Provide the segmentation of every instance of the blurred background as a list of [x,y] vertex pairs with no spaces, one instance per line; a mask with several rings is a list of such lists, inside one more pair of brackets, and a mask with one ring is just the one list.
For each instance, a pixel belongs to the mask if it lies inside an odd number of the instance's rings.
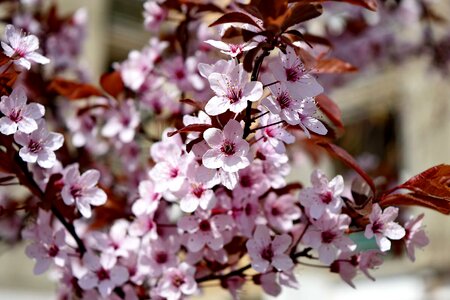
[[[450,162],[450,78],[430,68],[429,57],[412,57],[400,64],[389,64],[382,67],[372,67],[364,72],[353,76],[351,84],[347,83],[342,88],[334,88],[330,96],[337,102],[342,110],[346,133],[339,143],[352,154],[356,156],[367,169],[375,168],[394,178],[404,180],[434,165]],[[450,218],[422,208],[410,213],[426,212],[425,224],[431,243],[424,251],[418,251],[416,263],[412,263],[405,257],[385,257],[386,262],[380,270],[374,272],[376,283],[360,276],[355,282],[357,289],[353,289],[341,281],[337,274],[331,274],[327,270],[299,267],[296,271],[300,285],[300,290],[285,289],[279,299],[366,299],[402,299],[406,300],[421,299],[450,299]],[[59,0],[61,10],[71,12],[80,7],[86,7],[89,17],[88,36],[83,59],[90,68],[93,81],[114,62],[126,59],[129,49],[141,49],[148,41],[149,33],[142,29],[142,1],[134,0]],[[23,246],[12,249],[0,244],[0,299],[34,299],[53,299],[53,285],[48,278],[49,274],[37,277],[32,275],[33,261],[25,256]],[[308,183],[312,164],[300,153],[298,158],[302,166],[294,169],[292,177]],[[230,299],[229,295],[217,286],[207,286],[203,299]],[[265,299],[259,288],[250,283],[243,287],[242,299]],[[319,166],[331,176],[340,170],[341,166],[323,158]],[[450,16],[450,1],[441,0],[438,11],[445,16]],[[418,28],[412,27],[403,33],[412,36],[422,34]]]

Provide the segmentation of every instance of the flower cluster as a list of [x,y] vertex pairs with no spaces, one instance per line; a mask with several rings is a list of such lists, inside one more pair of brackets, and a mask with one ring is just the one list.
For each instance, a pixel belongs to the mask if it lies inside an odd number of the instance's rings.
[[[125,61],[114,64],[114,70],[101,76],[101,89],[85,82],[86,73],[81,72],[77,60],[86,21],[85,11],[79,10],[72,17],[58,19],[55,9],[44,15],[16,11],[15,26],[7,25],[0,60],[0,76],[17,76],[1,87],[0,118],[0,172],[6,173],[0,185],[16,179],[31,192],[21,205],[5,193],[0,196],[0,228],[9,228],[9,240],[30,240],[26,255],[36,261],[34,273],[41,274],[51,268],[58,274],[58,299],[182,299],[200,294],[204,282],[217,280],[237,300],[242,287],[249,278],[269,295],[277,296],[283,287],[298,288],[295,266],[309,259],[337,274],[351,286],[358,270],[373,280],[368,271],[382,265],[382,255],[390,250],[392,241],[403,241],[409,259],[415,260],[415,249],[425,247],[429,242],[422,225],[422,215],[401,223],[397,204],[409,204],[396,190],[410,190],[409,199],[442,199],[438,184],[423,192],[411,181],[387,191],[377,191],[377,186],[346,152],[332,143],[343,127],[336,105],[324,95],[324,89],[317,79],[321,64],[320,57],[301,43],[322,44],[322,39],[307,40],[298,23],[321,13],[318,5],[271,0],[266,3],[234,1],[222,9],[213,3],[149,0],[143,4],[144,28],[154,33],[171,14],[187,16],[167,40],[154,35],[143,49],[131,51]],[[369,191],[362,202],[343,193],[352,184],[340,175],[330,179],[320,170],[313,170],[309,187],[287,178],[291,171],[292,145],[297,142],[323,147],[340,157],[361,176]],[[427,180],[437,182],[448,172],[448,166],[440,165],[437,172],[425,172]],[[204,14],[221,11],[223,16],[210,26],[204,23]],[[373,241],[373,249],[362,251],[355,236]],[[46,89],[34,89],[28,76],[39,76]],[[35,216],[35,221],[22,230],[25,217],[22,210]],[[61,79],[62,71],[74,73],[78,81]],[[40,24],[38,16],[51,16],[47,27]],[[37,53],[39,45],[44,45],[46,57]],[[305,5],[309,15],[302,16]],[[233,43],[226,42],[228,37],[234,37]],[[18,23],[28,34],[16,28]]]

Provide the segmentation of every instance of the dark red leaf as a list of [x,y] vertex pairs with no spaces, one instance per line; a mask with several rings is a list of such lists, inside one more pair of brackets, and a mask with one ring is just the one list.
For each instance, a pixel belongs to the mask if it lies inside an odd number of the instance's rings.
[[50,91],[66,97],[71,100],[74,100],[86,98],[93,96],[103,96],[102,92],[94,86],[89,84],[81,83],[76,82],[60,78],[55,78],[49,85],[47,89]]
[[259,51],[261,47],[259,44],[258,46],[248,51],[244,58],[243,64],[244,70],[248,71],[246,72],[251,72],[253,68],[253,63],[255,59],[255,58]]
[[283,31],[290,27],[306,21],[317,17],[321,15],[323,11],[321,5],[314,4],[296,3],[290,8],[289,8],[287,17],[285,18],[281,27]]
[[322,142],[317,143],[324,148],[332,155],[336,157],[349,167],[358,173],[367,183],[371,189],[374,194],[376,193],[375,185],[371,177],[360,167],[356,161],[347,151],[336,145],[331,143]]
[[115,98],[117,98],[118,95],[123,92],[125,87],[123,82],[119,71],[114,71],[112,72],[103,74],[100,79],[100,84],[101,86],[107,93]]
[[315,66],[312,70],[313,73],[321,74],[324,73],[331,73],[335,74],[346,73],[355,72],[359,70],[354,66],[349,63],[336,58],[329,58],[327,59],[322,59],[318,60]]
[[337,2],[348,3],[354,5],[363,7],[373,11],[376,11],[378,6],[377,1],[378,0],[289,0],[290,3],[298,2],[299,3],[321,3],[330,1]]
[[382,199],[379,203],[381,207],[404,205],[407,206],[420,206],[428,208],[435,210],[444,214],[450,214],[450,199],[445,200],[445,199],[436,198],[428,196],[415,193],[409,193],[407,194],[391,194],[384,197]]
[[336,104],[336,103],[329,98],[329,97],[324,94],[321,94],[315,98],[317,104],[319,108],[338,129],[338,134],[342,134],[344,130],[344,126],[341,118],[342,114],[340,109]]
[[223,24],[230,23],[242,23],[249,24],[261,29],[261,27],[248,15],[244,13],[240,12],[232,12],[225,14],[208,26],[210,27]]
[[209,128],[210,128],[213,126],[209,124],[190,124],[178,130],[167,133],[167,136],[171,137],[179,133],[198,132],[203,132]]
[[[435,166],[413,177],[404,183],[391,190],[387,194],[383,195],[379,201],[381,206],[396,205],[419,205],[431,208],[445,214],[450,214],[450,165],[440,164],[442,165]],[[412,192],[411,193],[405,194],[392,194],[393,191],[399,190],[400,189],[406,189]]]

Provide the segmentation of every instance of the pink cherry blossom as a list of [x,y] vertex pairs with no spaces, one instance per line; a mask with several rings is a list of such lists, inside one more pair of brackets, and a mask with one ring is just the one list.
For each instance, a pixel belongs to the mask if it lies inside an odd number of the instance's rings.
[[165,71],[166,75],[171,81],[177,85],[179,89],[183,91],[192,90],[202,90],[205,86],[205,82],[198,73],[198,69],[197,67],[198,63],[197,59],[193,56],[189,57],[185,60],[180,56],[179,56],[165,63]]
[[199,207],[204,210],[213,208],[215,201],[214,194],[212,187],[219,183],[219,179],[216,172],[214,170],[208,169],[194,161],[189,164],[186,174],[188,179],[185,183],[182,189],[174,194],[180,198],[180,209],[185,212],[190,213],[194,211]]
[[429,244],[429,240],[424,230],[422,224],[424,215],[423,213],[415,218],[411,218],[406,222],[404,226],[406,233],[403,239],[406,246],[407,254],[411,261],[415,262],[415,248],[423,248]]
[[15,64],[23,67],[29,70],[31,67],[31,62],[35,62],[41,64],[46,64],[50,62],[50,60],[42,55],[36,52],[39,47],[39,41],[37,37],[33,35],[24,35],[20,29],[16,29],[13,25],[7,24],[5,31],[5,38],[8,42],[1,42],[1,46],[6,56],[7,56],[14,60]]
[[67,257],[67,250],[65,249],[65,234],[64,229],[59,229],[53,236],[52,229],[47,225],[39,226],[37,240],[27,246],[25,252],[27,256],[36,260],[36,263],[33,271],[35,275],[41,274],[48,270],[52,263],[60,267],[65,265]]
[[270,184],[263,172],[263,168],[262,164],[258,163],[254,163],[249,166],[243,169],[239,170],[239,178],[233,192],[236,194],[254,195],[255,197],[259,197],[269,190]]
[[326,264],[330,264],[338,257],[341,252],[347,252],[355,250],[356,246],[354,243],[345,233],[348,228],[351,221],[349,216],[342,214],[339,215],[333,214],[327,211],[317,220],[311,220],[312,224],[308,228],[303,237],[303,242],[308,245],[318,250],[320,261]]
[[184,295],[188,296],[194,294],[197,290],[197,284],[194,278],[195,268],[184,262],[175,267],[169,268],[163,275],[163,276],[158,283],[157,289],[159,290],[159,296],[166,298],[168,300],[175,300],[182,299]]
[[155,212],[159,204],[159,200],[161,199],[161,194],[155,191],[155,187],[153,182],[149,180],[144,180],[139,183],[138,192],[139,190],[139,198],[134,202],[132,206],[132,210],[133,214],[137,216],[146,214],[151,216]]
[[147,30],[152,31],[158,30],[162,22],[166,19],[168,12],[157,3],[156,1],[150,0],[151,1],[146,1],[143,6],[144,6],[144,25]]
[[239,194],[234,192],[233,195],[231,211],[232,212],[232,216],[240,233],[247,237],[251,237],[256,224],[255,220],[257,220],[260,215],[260,206],[258,202],[258,198],[251,194]]
[[[259,127],[265,127],[256,132],[256,139],[263,139],[264,142],[268,142],[275,150],[278,153],[285,153],[286,151],[285,143],[287,144],[291,144],[295,142],[295,137],[286,130],[285,131],[283,123],[278,124],[281,120],[279,116],[275,115],[265,115],[260,118]],[[277,125],[270,125],[275,124]]]
[[322,85],[318,84],[315,78],[309,74],[303,62],[292,47],[286,47],[286,54],[281,53],[278,61],[270,63],[269,67],[276,80],[286,85],[290,96],[296,99],[303,99],[307,97],[315,97],[323,92]]
[[238,56],[244,52],[248,51],[256,47],[257,45],[256,43],[252,42],[240,44],[231,44],[220,41],[212,40],[206,40],[205,43],[206,43],[220,50],[221,50],[221,52],[234,58]]
[[164,274],[165,271],[172,267],[176,267],[178,260],[176,254],[180,248],[178,242],[174,238],[166,240],[157,239],[143,246],[140,258],[140,265],[145,272],[149,273],[153,277],[158,277]]
[[92,248],[96,249],[104,253],[109,253],[117,257],[129,257],[130,253],[134,251],[139,248],[140,242],[138,238],[130,236],[128,233],[128,229],[130,225],[128,221],[121,219],[114,222],[109,231],[109,234],[101,232],[92,232],[93,244]]
[[127,268],[117,264],[117,260],[116,257],[110,254],[101,254],[99,257],[91,252],[87,252],[83,257],[83,262],[88,270],[78,281],[79,286],[84,290],[89,290],[97,288],[103,298],[111,294],[114,288],[122,285],[128,280],[129,276]]
[[64,140],[63,135],[59,133],[49,132],[43,119],[39,119],[37,122],[38,128],[30,134],[26,134],[22,132],[18,131],[14,134],[14,141],[22,147],[19,152],[20,157],[25,161],[31,163],[36,163],[43,168],[51,168],[56,162],[56,154],[53,152],[62,147]]
[[26,104],[27,100],[25,90],[21,87],[17,87],[12,92],[10,96],[2,96],[0,103],[0,110],[5,116],[0,118],[0,133],[7,135],[13,134],[18,130],[21,132],[28,134],[36,130],[38,127],[36,120],[43,117],[45,110],[41,104],[35,103]]
[[135,131],[139,123],[140,117],[133,100],[130,99],[120,104],[120,106],[112,110],[107,113],[107,121],[103,128],[101,132],[103,136],[111,138],[117,136],[121,142],[126,143],[130,143],[133,139],[135,135]]
[[267,143],[258,143],[257,147],[253,147],[257,160],[253,163],[256,164],[259,162],[262,164],[263,172],[267,180],[272,188],[280,189],[286,185],[286,177],[290,172],[291,169],[288,163],[288,156],[285,154],[277,153],[275,149],[271,145]]
[[265,106],[272,114],[279,115],[280,119],[283,120],[292,125],[296,125],[300,123],[300,119],[299,110],[301,109],[302,99],[295,99],[291,97],[287,88],[283,83],[279,83],[268,87],[272,94],[266,98],[262,100],[261,104]]
[[221,214],[210,216],[209,213],[197,210],[195,215],[189,216],[183,216],[178,222],[178,228],[188,233],[185,234],[186,240],[186,245],[189,251],[196,252],[207,246],[214,250],[220,250],[224,245],[224,241],[223,232],[232,228],[233,222],[231,216],[225,214]]
[[207,79],[212,73],[227,74],[229,74],[236,66],[236,65],[235,61],[231,60],[226,60],[220,59],[222,60],[218,60],[213,64],[199,63],[198,65],[198,69],[201,76]]
[[388,251],[391,247],[391,243],[389,239],[395,240],[399,240],[405,236],[405,229],[400,225],[394,221],[398,215],[398,208],[394,207],[386,207],[383,212],[378,203],[374,203],[372,207],[372,211],[369,217],[370,223],[366,226],[364,234],[366,238],[370,239],[375,236],[376,242],[382,252]]
[[301,210],[296,204],[296,200],[293,195],[287,194],[280,196],[272,192],[264,199],[264,210],[269,224],[279,231],[285,232],[289,231],[293,226],[293,222],[300,219],[301,214]]
[[313,187],[304,188],[300,193],[299,197],[300,199],[300,203],[305,207],[307,212],[311,218],[318,219],[324,214],[327,209],[332,213],[339,213],[343,204],[342,198],[340,197],[344,189],[343,177],[339,175],[329,181],[325,174],[324,174],[319,170],[315,170],[311,175],[311,182]]
[[77,208],[84,217],[89,218],[91,217],[91,205],[97,206],[105,204],[107,200],[107,196],[104,191],[96,186],[100,177],[100,172],[92,169],[85,172],[81,175],[77,164],[72,164],[64,170],[64,177],[63,175],[64,184],[61,193],[64,203],[68,205],[76,204]]
[[229,110],[235,113],[240,113],[247,107],[247,101],[253,102],[259,100],[263,94],[263,87],[261,82],[255,81],[248,81],[249,74],[244,71],[243,67],[240,63],[232,69],[229,73],[213,73],[208,76],[208,80],[212,89],[216,95],[209,100],[205,107],[206,113],[213,116],[221,114]]
[[242,137],[243,133],[243,129],[240,124],[240,123],[235,120],[231,119],[225,126],[223,130],[212,128],[207,129],[203,134],[204,139],[212,149],[209,150],[203,155],[202,160],[204,166],[211,169],[221,168],[226,172],[235,172],[248,166],[251,163],[248,157],[249,145]]
[[301,108],[299,112],[300,120],[299,124],[302,129],[307,137],[310,138],[309,130],[313,132],[320,135],[325,135],[328,131],[321,121],[314,117],[315,112],[316,114],[317,108],[315,102],[313,98],[304,98],[301,103]]
[[272,239],[269,228],[263,225],[258,225],[255,230],[253,237],[247,241],[246,246],[251,259],[252,268],[261,273],[264,273],[270,270],[272,266],[279,271],[290,270],[294,265],[292,259],[285,253],[292,242],[292,238],[287,234],[277,235]]

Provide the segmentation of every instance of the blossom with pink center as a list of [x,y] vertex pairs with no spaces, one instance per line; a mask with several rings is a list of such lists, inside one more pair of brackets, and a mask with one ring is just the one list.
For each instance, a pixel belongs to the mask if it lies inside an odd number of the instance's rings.
[[372,211],[369,218],[370,223],[366,226],[364,234],[366,238],[370,239],[375,236],[376,242],[382,252],[390,250],[391,246],[391,241],[388,239],[395,240],[399,240],[405,236],[405,229],[400,225],[393,221],[397,218],[399,209],[395,207],[386,207],[383,212],[378,203],[374,203],[372,207]]
[[374,280],[376,279],[369,274],[368,270],[373,269],[381,265],[383,262],[382,258],[378,255],[381,253],[377,250],[369,250],[361,253],[345,252],[340,255],[338,260],[335,260],[332,264],[330,268],[331,272],[338,273],[343,280],[352,287],[355,288],[355,286],[351,280],[356,276],[358,269],[362,271],[369,279]]
[[133,214],[137,216],[146,214],[151,216],[155,212],[158,207],[161,197],[161,193],[156,192],[154,183],[149,180],[145,180],[140,182],[138,188],[139,194],[139,198],[134,202],[132,206],[132,210]]
[[42,118],[37,121],[38,128],[30,134],[28,134],[18,131],[14,134],[14,141],[22,147],[19,151],[20,157],[25,161],[31,163],[36,163],[43,168],[49,168],[53,167],[57,160],[54,151],[62,147],[64,140],[63,135],[59,133],[49,132],[46,127],[45,122]]
[[204,210],[212,208],[215,202],[214,194],[212,187],[219,183],[220,181],[215,170],[208,169],[194,161],[189,164],[186,174],[188,179],[181,190],[173,194],[180,198],[180,209],[187,213],[193,212],[199,207]]
[[205,82],[198,73],[198,63],[197,58],[193,56],[189,57],[185,60],[180,56],[177,57],[166,62],[165,67],[165,72],[170,81],[177,85],[178,88],[183,91],[194,90],[198,91],[203,90],[205,86]]
[[89,290],[97,288],[103,298],[110,295],[116,286],[117,287],[123,285],[129,278],[129,274],[127,268],[117,264],[117,258],[113,255],[104,253],[99,257],[91,252],[87,252],[83,257],[83,262],[86,268],[88,269],[86,273],[79,278],[78,283],[83,290]]
[[276,229],[285,232],[289,231],[293,226],[293,222],[299,219],[301,215],[301,210],[296,204],[296,200],[293,195],[287,194],[280,196],[272,192],[264,199],[264,208],[265,214],[267,218],[268,223]]
[[231,216],[224,214],[215,215],[211,217],[206,211],[204,212],[197,210],[195,215],[189,216],[183,216],[178,222],[178,228],[188,233],[185,234],[186,240],[186,245],[189,251],[196,252],[207,246],[213,250],[220,250],[224,245],[224,241],[223,232],[232,228],[233,222]]
[[235,172],[250,165],[250,161],[248,157],[249,147],[248,142],[243,139],[243,129],[238,121],[231,119],[224,127],[223,131],[217,128],[208,128],[203,134],[204,139],[211,148],[203,155],[202,160],[203,164],[206,168],[215,169],[221,168],[226,172]]
[[128,230],[130,235],[140,237],[152,239],[156,239],[158,236],[158,231],[157,233],[158,228],[153,215],[143,214],[141,215],[137,215],[136,217],[130,225]]
[[110,110],[107,114],[108,115],[106,124],[103,127],[101,132],[103,136],[110,138],[117,136],[121,142],[126,143],[130,143],[133,139],[135,135],[135,131],[138,126],[140,121],[140,117],[133,100],[129,99],[128,100],[120,104],[120,106],[115,109]]
[[344,183],[342,175],[338,175],[329,181],[325,174],[319,170],[315,170],[311,175],[311,182],[314,186],[302,189],[299,196],[301,204],[305,207],[306,211],[311,218],[318,219],[325,213],[327,209],[332,213],[340,213],[343,202],[341,195],[344,190]]
[[124,85],[134,91],[140,90],[153,70],[155,62],[160,58],[162,53],[167,47],[168,43],[157,38],[152,38],[147,46],[140,51],[134,50],[130,52],[127,59],[121,64],[117,66],[120,72]]
[[52,263],[54,263],[61,268],[65,265],[67,258],[67,250],[64,249],[66,244],[65,241],[65,234],[64,229],[59,229],[53,236],[51,227],[47,225],[41,225],[38,229],[38,233],[35,241],[26,248],[25,252],[27,256],[36,260],[36,263],[33,271],[35,275],[41,274],[48,270]]
[[[256,132],[256,139],[263,139],[264,142],[268,142],[276,151],[278,153],[285,153],[286,151],[285,143],[287,144],[291,144],[295,142],[295,137],[282,127],[284,127],[283,123],[278,124],[281,120],[279,116],[275,115],[265,115],[260,118],[259,127],[265,127]],[[270,125],[275,124],[277,125]]]
[[300,58],[292,47],[287,47],[285,55],[280,52],[279,61],[273,62],[269,64],[269,68],[277,81],[286,85],[290,96],[296,99],[303,99],[307,97],[315,97],[323,92],[323,88],[316,80],[313,76],[311,76]]
[[272,239],[269,228],[264,225],[258,225],[256,228],[252,238],[247,241],[246,246],[251,259],[252,268],[261,273],[264,273],[270,270],[272,265],[277,271],[283,271],[291,269],[294,265],[293,261],[286,252],[291,244],[292,238],[287,234],[277,235]]
[[120,220],[116,220],[114,224],[110,228],[109,234],[101,232],[95,231],[92,233],[93,239],[93,243],[92,247],[104,253],[109,253],[117,257],[128,257],[130,252],[132,252],[139,247],[140,241],[138,238],[130,236],[128,233],[128,231],[130,224],[128,221],[122,219]]
[[341,252],[349,252],[356,249],[356,245],[345,233],[348,228],[351,221],[350,216],[343,214],[338,215],[336,214],[331,214],[328,210],[317,220],[311,220],[312,224],[308,228],[302,239],[303,243],[314,248],[314,249],[318,250],[320,261],[326,264],[330,264],[338,257]]
[[64,185],[61,194],[63,200],[66,205],[72,205],[75,203],[77,208],[84,217],[89,218],[91,217],[91,205],[97,206],[105,204],[107,200],[107,196],[104,191],[96,186],[100,177],[100,172],[93,169],[87,171],[80,175],[78,164],[74,164],[67,167],[64,171],[64,177],[63,175]]
[[231,211],[232,216],[235,222],[237,228],[241,234],[247,237],[251,237],[254,229],[256,225],[255,221],[260,215],[260,205],[258,202],[258,198],[251,194],[243,194],[237,193],[233,191],[233,195]]
[[255,197],[259,197],[269,190],[270,186],[270,182],[266,178],[263,172],[262,164],[254,163],[249,166],[239,171],[239,176],[238,181],[233,191],[235,194],[239,194],[254,195]]
[[45,109],[41,104],[35,103],[26,104],[27,98],[25,91],[22,87],[17,87],[12,92],[10,96],[2,96],[0,103],[0,111],[5,115],[0,118],[0,133],[7,135],[13,134],[18,131],[28,134],[36,130],[38,127],[36,120],[43,117]]
[[154,240],[150,243],[143,245],[139,261],[139,265],[147,274],[151,274],[151,277],[158,277],[164,274],[164,272],[168,269],[176,266],[178,262],[176,253],[177,254],[180,245],[176,242],[175,238],[165,240],[159,239]]
[[262,164],[263,172],[267,180],[270,184],[272,188],[278,189],[284,187],[286,184],[286,177],[290,172],[290,166],[288,163],[288,156],[285,154],[277,153],[275,149],[271,145],[267,143],[257,143],[257,148],[253,148],[255,151],[255,157],[258,159],[253,163],[256,164],[259,162]]
[[263,96],[263,86],[261,82],[255,81],[248,81],[249,74],[244,71],[242,64],[240,64],[232,68],[228,73],[212,73],[208,76],[208,80],[212,89],[216,95],[209,100],[205,107],[205,112],[212,116],[221,114],[229,110],[235,113],[240,113],[247,107],[247,100],[252,102],[257,101]]
[[39,47],[39,41],[37,37],[33,35],[24,35],[20,29],[16,29],[13,25],[7,24],[5,31],[5,38],[8,42],[1,42],[1,46],[5,55],[13,59],[15,64],[23,67],[26,69],[31,69],[31,62],[35,62],[41,64],[46,64],[50,62],[48,58],[36,52]]
[[186,175],[187,168],[189,164],[192,159],[192,155],[185,155],[175,156],[176,152],[172,153],[167,153],[166,151],[166,156],[165,160],[157,163],[149,172],[149,176],[153,181],[155,185],[155,191],[162,193],[168,191],[172,192],[176,192],[182,189],[187,180]]
[[147,30],[152,31],[158,30],[161,24],[166,18],[168,14],[168,12],[163,8],[155,1],[149,0],[144,3],[144,14],[143,12],[144,18],[144,25]]
[[295,99],[291,97],[287,88],[283,83],[279,83],[268,87],[272,94],[266,98],[262,100],[261,104],[267,108],[272,114],[279,115],[280,119],[283,120],[292,125],[296,125],[300,123],[300,117],[298,113],[301,108],[302,99]]
[[316,113],[317,109],[314,98],[304,98],[301,103],[301,109],[299,110],[300,122],[299,124],[302,129],[307,137],[310,138],[310,131],[320,135],[325,135],[328,131],[321,121],[314,117],[315,112]]
[[406,222],[404,226],[406,233],[403,239],[406,246],[407,254],[411,261],[415,262],[415,248],[423,248],[429,244],[429,240],[424,230],[422,224],[424,215],[423,213],[415,218],[411,218]]
[[221,41],[213,40],[206,40],[205,43],[206,43],[220,50],[221,50],[221,52],[234,58],[245,52],[250,50],[256,47],[258,45],[257,44],[253,42],[249,42],[241,44],[234,44],[226,43]]
[[194,278],[195,268],[184,262],[175,267],[170,268],[164,272],[163,276],[158,283],[157,289],[159,290],[159,296],[166,298],[168,300],[174,300],[183,299],[183,296],[193,295],[197,290],[197,284]]

